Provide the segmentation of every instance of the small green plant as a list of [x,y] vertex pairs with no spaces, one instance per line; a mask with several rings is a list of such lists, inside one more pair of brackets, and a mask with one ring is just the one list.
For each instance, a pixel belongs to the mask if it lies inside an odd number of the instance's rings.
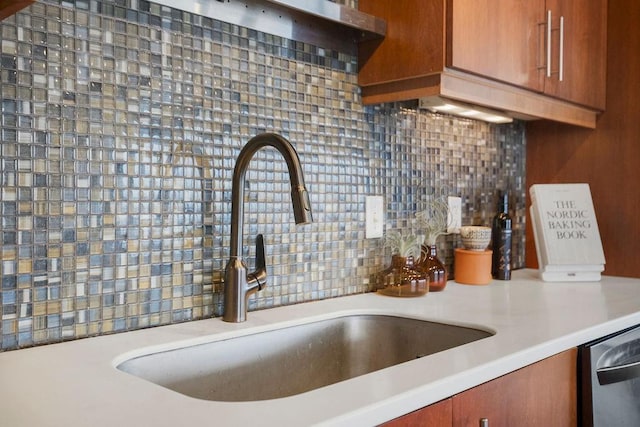
[[415,216],[418,228],[424,232],[424,243],[428,246],[435,245],[437,237],[447,233],[448,223],[448,203],[446,197],[442,196],[438,197],[435,197],[427,201],[424,210],[417,212]]
[[411,256],[416,260],[420,258],[421,254],[421,245],[423,236],[412,234],[414,233],[408,234],[396,231],[390,231],[385,237],[385,246],[390,248],[393,254],[399,255],[403,257],[407,257]]

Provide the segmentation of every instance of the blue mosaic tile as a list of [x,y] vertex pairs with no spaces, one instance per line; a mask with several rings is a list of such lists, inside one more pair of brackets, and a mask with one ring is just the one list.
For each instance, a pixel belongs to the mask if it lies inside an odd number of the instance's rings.
[[[524,266],[525,170],[524,124],[494,125],[421,111],[411,104],[360,105],[356,57],[168,8],[143,0],[42,0],[0,23],[0,290],[1,350],[5,350],[222,315],[222,272],[229,254],[231,179],[236,156],[250,137],[262,132],[277,132],[292,141],[300,154],[316,222],[299,228],[293,224],[286,167],[276,153],[265,149],[256,154],[247,173],[243,255],[252,260],[254,235],[262,232],[266,237],[270,284],[250,300],[251,310],[370,291],[369,278],[388,263],[389,254],[378,239],[364,239],[364,200],[367,195],[385,196],[387,230],[409,228],[415,212],[436,187],[463,198],[463,223],[488,224],[495,210],[496,188],[511,190],[515,229],[514,267]],[[458,238],[448,235],[438,241],[441,256],[450,267]]]

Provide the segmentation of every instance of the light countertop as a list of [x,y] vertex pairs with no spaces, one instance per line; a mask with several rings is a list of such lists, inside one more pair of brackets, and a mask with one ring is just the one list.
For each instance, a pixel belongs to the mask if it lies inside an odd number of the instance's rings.
[[[119,426],[154,427],[190,425],[240,426],[244,425],[303,426],[307,425],[370,426],[392,419],[567,349],[640,323],[640,279],[604,277],[601,282],[575,283],[546,283],[539,280],[535,270],[515,271],[511,282],[494,281],[486,286],[467,286],[449,282],[445,290],[422,297],[405,299],[386,297],[371,293],[282,307],[249,313],[247,323],[229,324],[217,318],[0,353],[0,425],[8,427],[49,427]],[[160,349],[178,341],[188,344],[203,342],[292,325],[309,318],[320,319],[359,313],[402,315],[496,331],[494,336],[292,397],[255,402],[213,402],[190,398],[117,370],[115,364],[152,347]]]

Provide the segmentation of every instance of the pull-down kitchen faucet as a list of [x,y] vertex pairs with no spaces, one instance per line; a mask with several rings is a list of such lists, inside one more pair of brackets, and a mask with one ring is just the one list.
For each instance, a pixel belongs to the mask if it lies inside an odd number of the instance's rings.
[[246,170],[254,154],[263,147],[270,146],[277,149],[283,156],[287,164],[291,187],[294,215],[296,224],[312,223],[312,212],[299,158],[294,148],[288,140],[276,134],[265,133],[256,136],[249,140],[238,156],[234,170],[232,185],[232,204],[230,258],[225,270],[224,289],[224,309],[223,320],[229,322],[242,322],[246,320],[247,310],[247,300],[249,295],[258,291],[265,287],[267,277],[263,237],[260,233],[256,239],[256,270],[248,274],[246,265],[242,259],[243,219],[243,207]]

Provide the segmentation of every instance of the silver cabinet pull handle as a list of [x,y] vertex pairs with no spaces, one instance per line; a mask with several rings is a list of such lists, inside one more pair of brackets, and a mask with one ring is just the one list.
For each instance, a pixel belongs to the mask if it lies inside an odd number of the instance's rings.
[[551,10],[547,10],[547,29],[546,52],[546,76],[551,78],[551,45],[552,23],[552,14]]
[[479,427],[489,427],[489,420],[486,418],[481,418],[479,421]]
[[560,28],[559,51],[559,81],[563,81],[564,50],[564,18],[562,15],[560,18]]
[[596,371],[598,379],[601,385],[603,385],[630,380],[636,378],[640,378],[640,361],[634,361],[634,362],[617,366],[605,367],[597,369]]

